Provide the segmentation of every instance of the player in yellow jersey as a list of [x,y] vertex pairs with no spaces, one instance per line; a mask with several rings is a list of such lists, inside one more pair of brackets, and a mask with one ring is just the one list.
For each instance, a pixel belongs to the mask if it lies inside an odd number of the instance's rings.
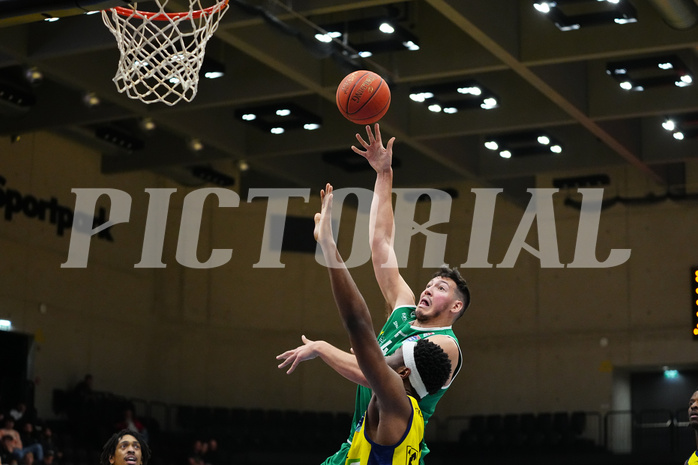
[[696,450],[689,458],[684,465],[698,465],[698,389],[692,395],[689,401],[688,414],[690,427],[693,429],[695,437],[696,443]]
[[428,394],[438,391],[450,377],[451,362],[445,352],[437,345],[425,339],[406,341],[391,355],[385,357],[377,341],[369,309],[338,252],[336,243],[332,234],[331,217],[333,196],[331,184],[327,184],[321,195],[322,206],[321,213],[316,214],[314,235],[322,250],[328,270],[333,294],[344,326],[347,331],[358,365],[373,392],[367,408],[354,434],[350,449],[347,454],[346,465],[417,465],[419,461],[424,433],[424,421],[417,401]]

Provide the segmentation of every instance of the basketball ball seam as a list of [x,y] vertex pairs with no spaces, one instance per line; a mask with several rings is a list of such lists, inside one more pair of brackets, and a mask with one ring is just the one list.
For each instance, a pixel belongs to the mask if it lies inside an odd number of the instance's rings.
[[349,105],[351,101],[351,96],[352,96],[357,85],[363,78],[370,73],[366,71],[356,78],[349,89],[344,93],[345,98],[341,105],[337,105],[340,109],[345,115],[350,116],[354,113],[349,113]]
[[[378,85],[375,89],[367,99],[361,103],[361,106],[357,108],[354,112],[349,113],[348,108],[349,102],[351,101],[351,97],[347,101],[347,113],[352,116],[359,112],[378,94],[379,90],[382,86],[384,84],[384,80],[380,76],[376,75],[379,80],[380,80]],[[370,73],[366,73],[357,79],[352,89],[350,95],[353,96],[355,90],[362,78],[363,78]]]

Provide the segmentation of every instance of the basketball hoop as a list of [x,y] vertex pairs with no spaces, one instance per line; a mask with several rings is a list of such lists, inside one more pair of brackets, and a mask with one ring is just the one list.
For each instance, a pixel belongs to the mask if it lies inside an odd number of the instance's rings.
[[119,92],[145,103],[161,102],[171,106],[182,100],[189,102],[195,97],[198,89],[199,73],[203,62],[206,44],[217,28],[222,17],[228,8],[228,0],[215,0],[215,5],[205,8],[200,0],[189,0],[189,11],[169,13],[164,10],[169,0],[155,0],[157,11],[143,11],[137,9],[137,1],[131,8],[117,7],[102,11],[103,21],[117,40],[120,56],[117,71],[113,79]]

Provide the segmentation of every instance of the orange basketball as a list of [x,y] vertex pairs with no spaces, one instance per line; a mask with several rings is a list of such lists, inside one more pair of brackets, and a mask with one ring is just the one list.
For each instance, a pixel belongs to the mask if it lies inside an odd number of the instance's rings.
[[385,115],[390,105],[391,95],[389,87],[386,81],[376,73],[366,70],[354,71],[345,77],[337,88],[336,97],[336,104],[341,114],[349,120],[357,124],[371,124],[377,121]]

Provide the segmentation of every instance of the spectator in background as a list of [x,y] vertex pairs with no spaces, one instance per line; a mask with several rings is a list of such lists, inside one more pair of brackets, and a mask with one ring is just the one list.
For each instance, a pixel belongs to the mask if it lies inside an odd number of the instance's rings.
[[86,374],[81,382],[78,383],[74,388],[69,399],[69,417],[72,422],[77,442],[84,445],[93,444],[99,436],[99,420],[96,416],[98,411],[97,397],[93,387],[93,378],[91,374]]
[[34,460],[43,461],[43,449],[41,444],[37,443],[29,445],[23,445],[19,432],[14,429],[14,420],[10,415],[4,418],[4,425],[3,429],[0,429],[0,437],[10,436],[13,439],[12,444],[13,448],[12,453],[19,460],[23,460],[26,465],[31,465]]
[[124,410],[123,419],[115,425],[117,430],[125,430],[134,431],[140,433],[143,438],[145,442],[148,442],[148,432],[143,423],[138,420],[135,415],[132,407],[129,406]]
[[692,395],[689,401],[688,414],[689,421],[689,425],[692,429],[694,433],[696,444],[696,449],[690,457],[686,460],[685,465],[698,465],[698,388]]
[[202,457],[205,465],[220,465],[222,462],[220,458],[220,451],[217,440],[211,437],[207,443],[207,447],[204,451]]
[[35,444],[40,443],[40,440],[37,433],[33,423],[31,422],[24,422],[19,430],[19,433],[22,444],[25,447]]
[[40,442],[44,451],[45,456],[50,452],[52,452],[54,457],[51,460],[53,464],[60,461],[63,454],[55,440],[52,429],[48,426],[44,426],[41,431],[40,438]]
[[76,399],[86,399],[93,395],[93,376],[90,374],[86,374],[81,382],[76,385],[74,389],[74,392]]
[[22,420],[26,413],[27,408],[25,403],[19,402],[14,408],[9,411],[9,415],[15,420],[16,424],[21,424]]
[[2,443],[0,445],[0,463],[3,465],[17,465],[18,462],[16,457],[13,452],[14,452],[14,438],[10,435],[3,435],[1,438]]
[[52,450],[46,450],[44,454],[44,460],[39,464],[37,465],[57,465],[58,463],[56,459],[56,455],[54,451]]
[[204,455],[206,452],[203,441],[199,439],[196,439],[193,444],[187,458],[187,465],[205,465],[204,459]]
[[85,415],[94,402],[93,379],[92,374],[86,374],[83,379],[74,388],[72,394],[72,406],[73,414],[79,419]]

